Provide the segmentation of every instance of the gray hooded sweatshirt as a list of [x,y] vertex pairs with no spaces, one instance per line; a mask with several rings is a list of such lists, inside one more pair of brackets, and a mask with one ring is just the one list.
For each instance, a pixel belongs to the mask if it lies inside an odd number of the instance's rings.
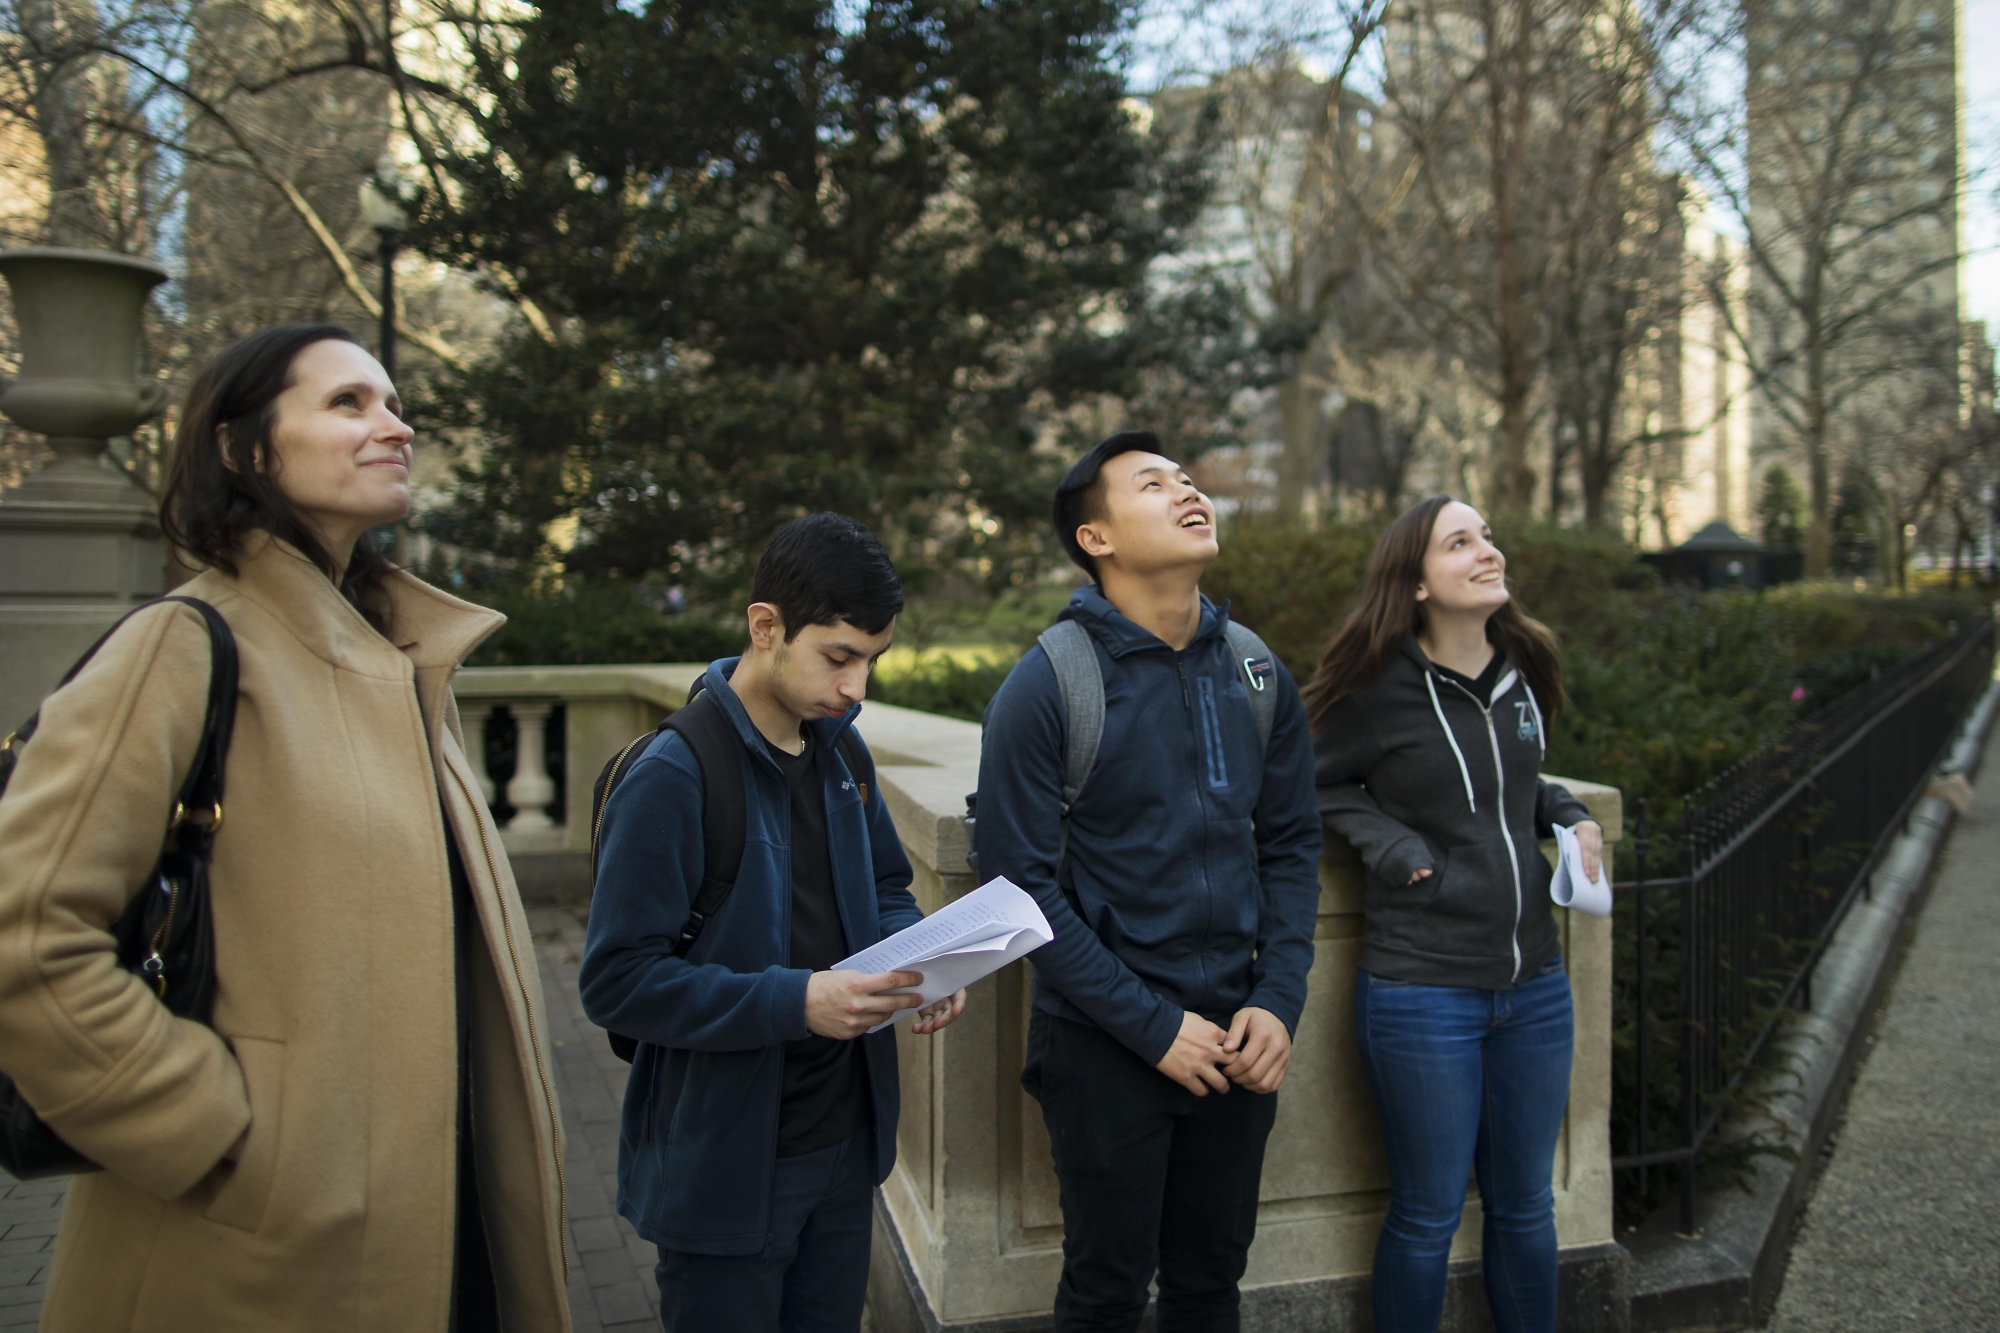
[[[1559,951],[1549,891],[1551,869],[1537,846],[1555,824],[1570,825],[1590,817],[1586,808],[1566,790],[1539,778],[1546,743],[1541,708],[1524,676],[1508,665],[1486,700],[1430,663],[1413,635],[1376,681],[1333,704],[1314,737],[1319,805],[1327,824],[1357,848],[1367,872],[1361,966],[1379,976],[1424,984],[1503,989],[1526,979]],[[1412,885],[1410,876],[1422,867],[1433,873]]]

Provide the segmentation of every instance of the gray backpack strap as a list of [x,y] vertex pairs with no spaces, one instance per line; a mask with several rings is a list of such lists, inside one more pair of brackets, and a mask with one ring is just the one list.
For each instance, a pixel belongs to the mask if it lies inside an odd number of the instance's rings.
[[1226,638],[1238,670],[1243,674],[1247,693],[1257,723],[1261,749],[1267,753],[1273,728],[1277,701],[1274,685],[1276,677],[1275,659],[1267,646],[1255,632],[1232,620],[1226,626]]
[[1054,670],[1064,706],[1066,740],[1062,795],[1064,820],[1094,767],[1103,731],[1105,698],[1101,667],[1089,632],[1075,620],[1064,620],[1044,631],[1037,637]]

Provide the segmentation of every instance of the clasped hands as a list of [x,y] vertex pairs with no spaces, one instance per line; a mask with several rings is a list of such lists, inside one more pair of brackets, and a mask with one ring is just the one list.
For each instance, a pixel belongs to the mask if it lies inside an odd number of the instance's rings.
[[1288,1071],[1291,1053],[1291,1036],[1286,1026],[1274,1013],[1252,1006],[1237,1011],[1228,1031],[1193,1012],[1184,1012],[1180,1029],[1167,1053],[1155,1068],[1198,1096],[1227,1092],[1232,1082],[1254,1093],[1275,1093]]
[[[839,1040],[853,1040],[905,1009],[917,1006],[921,997],[911,992],[924,981],[921,973],[907,970],[868,975],[850,969],[813,972],[807,987],[805,1013],[808,1029],[815,1034]],[[920,1009],[911,1031],[926,1036],[943,1029],[963,1013],[967,994],[963,989]]]

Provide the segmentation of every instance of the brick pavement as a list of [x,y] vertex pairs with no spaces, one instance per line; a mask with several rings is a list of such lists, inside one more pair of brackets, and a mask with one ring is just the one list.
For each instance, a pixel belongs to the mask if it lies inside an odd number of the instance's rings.
[[577,987],[578,966],[584,940],[583,923],[578,914],[557,907],[529,908],[549,1015],[549,1039],[566,1140],[566,1181],[571,1241],[570,1308],[577,1333],[637,1333],[658,1328],[658,1292],[652,1271],[656,1254],[615,1211],[618,1119],[628,1067],[612,1054],[602,1032],[584,1017]]
[[61,1178],[20,1183],[0,1172],[0,1330],[31,1329],[38,1319],[66,1182]]

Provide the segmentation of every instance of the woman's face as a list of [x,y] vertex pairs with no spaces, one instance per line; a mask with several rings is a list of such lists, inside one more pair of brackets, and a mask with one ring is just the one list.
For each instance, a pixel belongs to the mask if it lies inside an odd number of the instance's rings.
[[1490,614],[1510,599],[1504,580],[1505,557],[1492,542],[1491,533],[1481,515],[1467,503],[1453,501],[1438,512],[1424,559],[1423,574],[1416,594],[1417,600],[1447,612]]
[[278,397],[271,436],[275,460],[260,460],[281,492],[338,558],[344,559],[356,540],[370,528],[404,518],[410,507],[409,477],[413,432],[399,417],[400,402],[382,366],[361,347],[338,339],[307,345],[293,360],[290,385]]

